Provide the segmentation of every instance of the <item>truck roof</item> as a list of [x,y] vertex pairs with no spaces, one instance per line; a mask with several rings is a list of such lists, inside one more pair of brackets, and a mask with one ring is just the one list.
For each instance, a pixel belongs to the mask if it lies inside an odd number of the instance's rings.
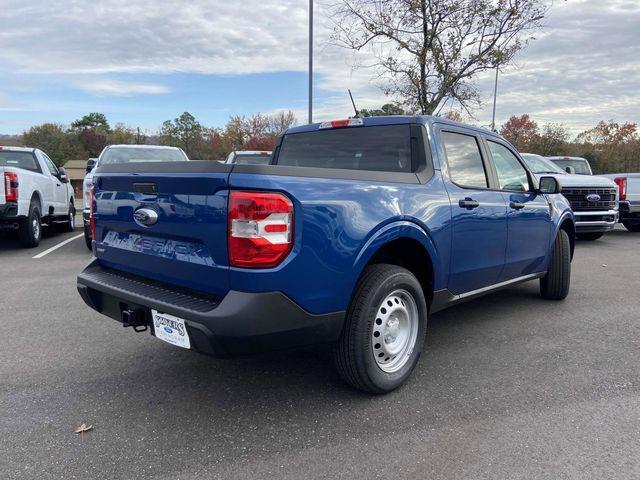
[[[362,118],[365,126],[400,125],[398,124],[413,124],[417,123],[427,125],[432,125],[437,123],[450,125],[473,130],[488,135],[499,137],[498,134],[488,129],[454,121],[442,117],[427,115],[394,115],[392,116],[382,116],[366,117]],[[317,131],[323,123],[314,123],[290,128],[284,133],[297,133]]]
[[571,156],[548,156],[544,158],[546,158],[552,160],[574,160],[589,161],[583,157]]
[[10,151],[20,151],[29,152],[33,152],[37,149],[30,147],[26,147],[6,146],[0,146],[0,152],[1,150]]
[[105,148],[109,149],[114,148],[134,148],[155,149],[165,149],[180,150],[180,147],[169,146],[157,145],[135,144],[112,144],[114,145],[109,145]]

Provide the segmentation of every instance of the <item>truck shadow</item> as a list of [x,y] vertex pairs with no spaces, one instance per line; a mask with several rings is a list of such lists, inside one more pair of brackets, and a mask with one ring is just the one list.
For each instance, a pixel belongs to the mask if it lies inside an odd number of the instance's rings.
[[[119,419],[145,417],[158,429],[164,429],[162,418],[170,414],[172,423],[189,424],[200,430],[215,424],[218,432],[243,428],[248,432],[269,430],[283,433],[297,423],[302,428],[308,428],[314,421],[337,422],[348,411],[362,407],[364,411],[382,405],[408,401],[422,403],[428,399],[430,407],[422,414],[428,416],[442,408],[449,408],[457,401],[450,397],[452,391],[440,389],[438,382],[430,382],[447,374],[449,383],[463,387],[469,376],[464,368],[450,369],[451,363],[463,363],[465,358],[455,359],[459,352],[469,345],[471,335],[493,323],[489,330],[502,329],[504,322],[514,323],[516,329],[527,320],[512,313],[528,309],[539,298],[536,285],[534,289],[518,287],[458,306],[434,316],[431,320],[422,358],[411,380],[400,390],[384,396],[371,396],[354,390],[340,379],[333,367],[330,347],[309,347],[230,359],[216,359],[186,351],[170,348],[158,342],[129,360],[132,368],[104,381],[100,389],[111,391],[113,395],[110,407],[117,411]],[[165,433],[170,436],[176,434],[169,429]],[[495,353],[493,360],[501,361]]]
[[60,241],[64,240],[63,233],[52,227],[43,227],[42,232],[42,242],[39,247],[31,249],[26,249],[19,241],[17,232],[13,231],[0,231],[0,251],[27,250],[36,252],[44,246],[48,242],[46,240],[60,238]]

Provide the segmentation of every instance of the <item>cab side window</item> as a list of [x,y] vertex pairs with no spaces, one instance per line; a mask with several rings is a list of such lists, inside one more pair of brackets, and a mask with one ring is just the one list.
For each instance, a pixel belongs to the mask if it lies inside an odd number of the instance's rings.
[[445,151],[451,179],[459,186],[469,188],[477,188],[484,189],[488,188],[487,176],[477,140],[474,136],[450,132],[441,132],[441,138]]
[[506,147],[498,143],[488,140],[487,142],[496,171],[500,189],[510,191],[517,191],[522,192],[531,191],[531,186],[529,182],[529,178],[526,170],[515,155]]

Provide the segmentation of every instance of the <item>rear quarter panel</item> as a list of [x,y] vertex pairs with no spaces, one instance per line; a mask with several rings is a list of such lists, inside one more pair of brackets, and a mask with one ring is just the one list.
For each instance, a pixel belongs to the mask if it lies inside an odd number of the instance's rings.
[[[18,216],[28,216],[31,200],[35,194],[39,200],[41,205],[41,214],[44,215],[48,210],[49,205],[51,204],[48,186],[48,179],[45,175],[27,170],[17,168],[5,167],[4,169],[0,168],[2,172],[7,171],[17,173],[19,181],[18,210]],[[2,188],[2,193],[0,193],[0,203],[5,203],[4,188]]]
[[278,268],[263,270],[230,269],[230,288],[242,291],[282,291],[311,313],[324,313],[347,309],[352,291],[366,263],[383,244],[400,237],[414,238],[427,248],[434,264],[435,276],[435,288],[442,288],[447,274],[450,243],[450,204],[438,170],[425,184],[415,184],[273,175],[258,175],[234,171],[230,177],[230,188],[280,191],[288,195],[294,203],[294,250]]

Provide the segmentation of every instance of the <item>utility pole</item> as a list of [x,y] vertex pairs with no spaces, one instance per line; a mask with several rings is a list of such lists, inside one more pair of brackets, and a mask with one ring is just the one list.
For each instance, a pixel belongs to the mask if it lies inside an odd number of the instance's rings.
[[308,122],[309,124],[313,123],[313,0],[309,0],[309,55],[308,78]]
[[493,109],[492,118],[491,128],[495,133],[495,123],[496,105],[497,97],[498,75],[498,66],[496,66],[495,80],[494,89]]

